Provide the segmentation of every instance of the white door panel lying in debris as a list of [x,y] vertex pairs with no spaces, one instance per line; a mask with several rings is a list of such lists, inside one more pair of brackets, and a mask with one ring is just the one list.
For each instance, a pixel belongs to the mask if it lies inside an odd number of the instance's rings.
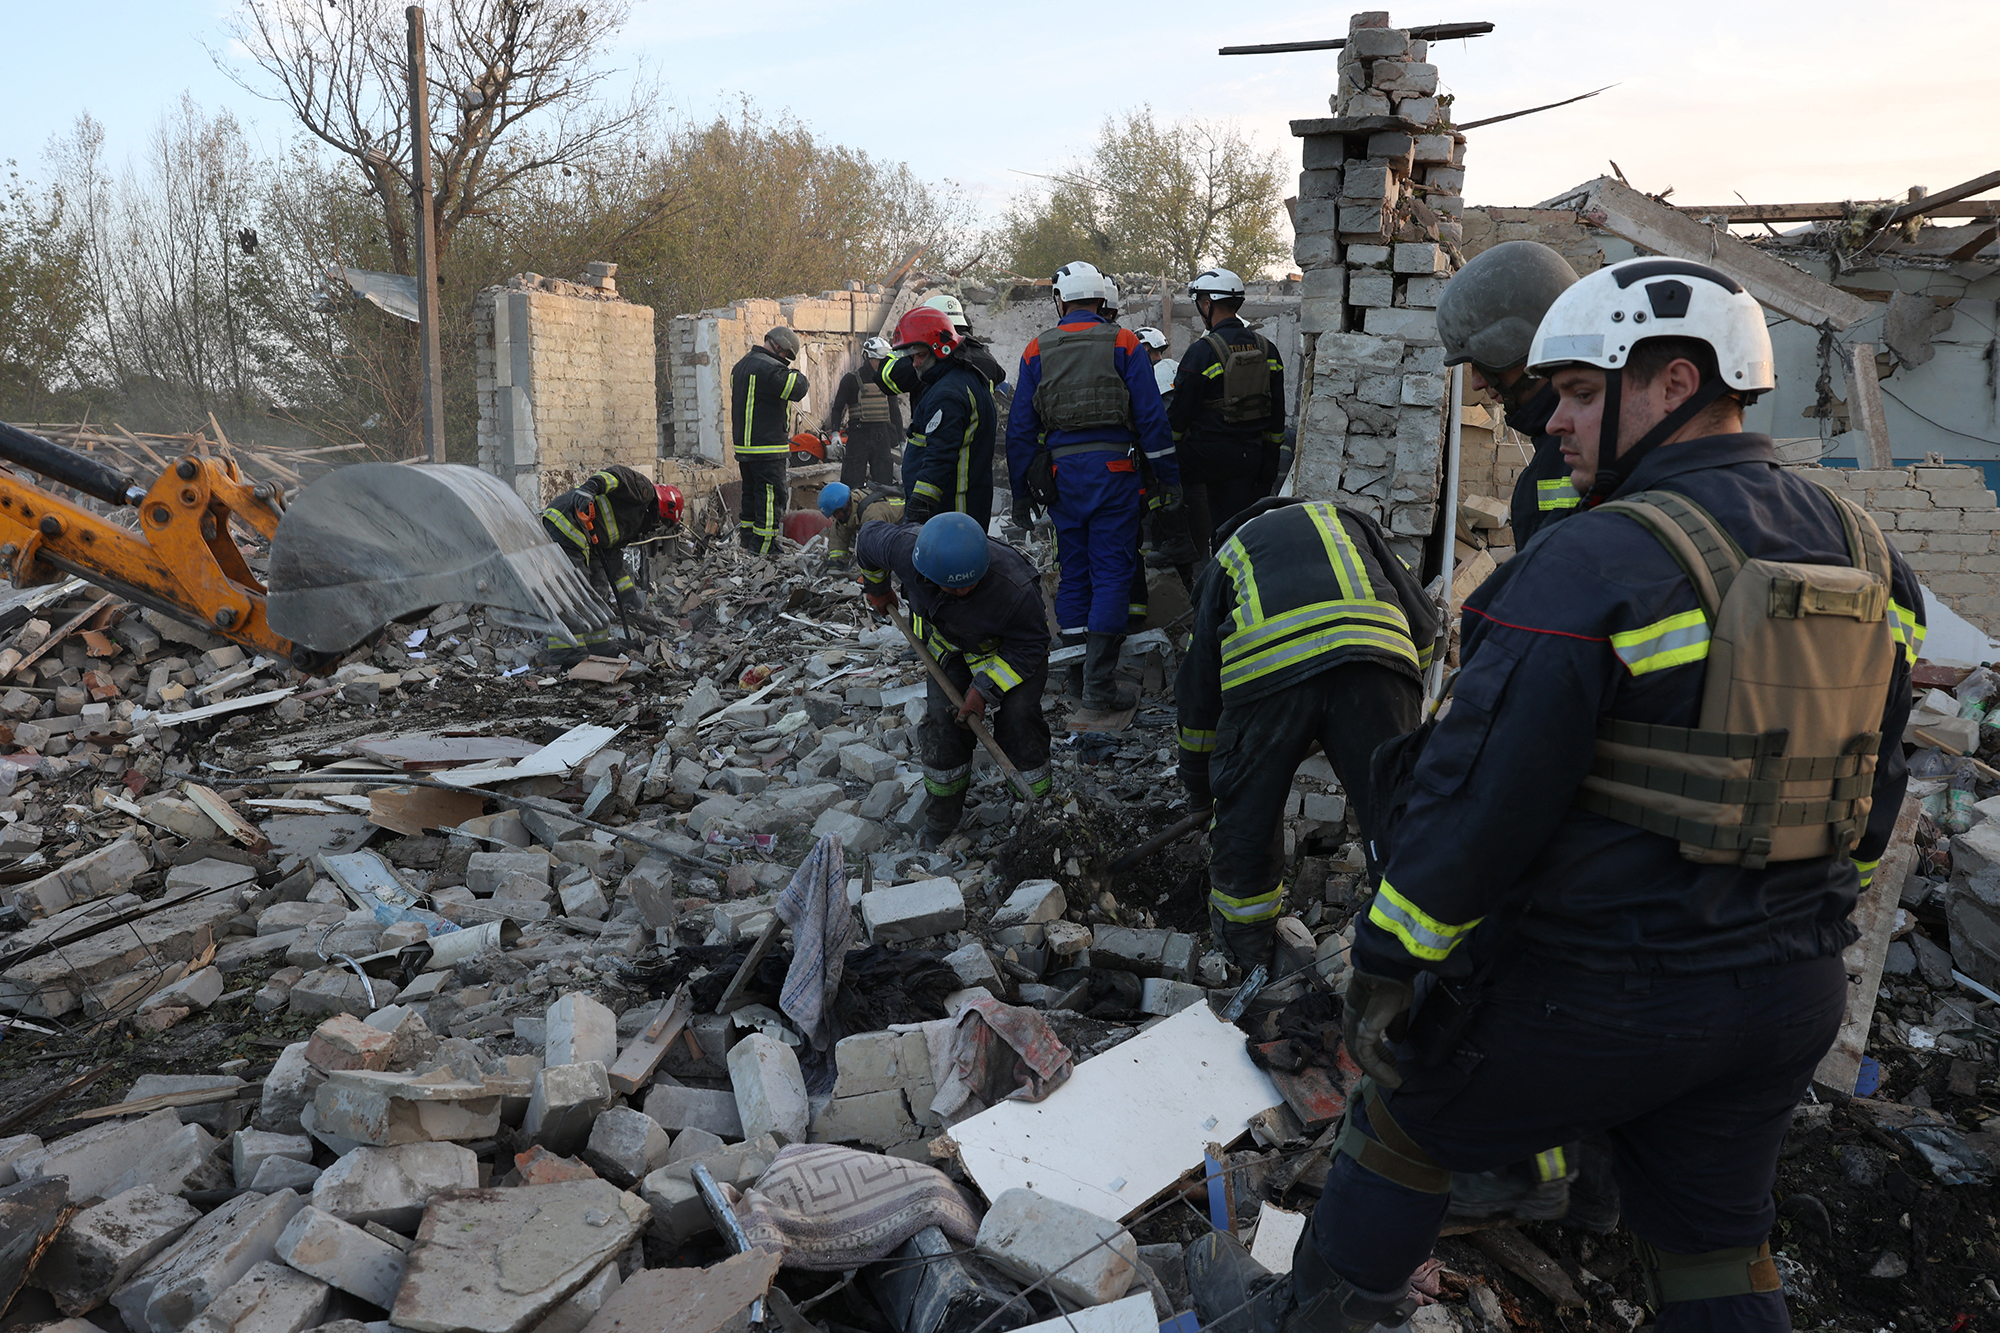
[[1116,1221],[1125,1218],[1201,1162],[1206,1143],[1230,1143],[1244,1133],[1249,1119],[1283,1100],[1269,1077],[1248,1059],[1243,1034],[1199,1004],[1078,1065],[1071,1079],[1042,1103],[1002,1102],[950,1130],[965,1168],[988,1199],[1009,1189],[1024,1188]]

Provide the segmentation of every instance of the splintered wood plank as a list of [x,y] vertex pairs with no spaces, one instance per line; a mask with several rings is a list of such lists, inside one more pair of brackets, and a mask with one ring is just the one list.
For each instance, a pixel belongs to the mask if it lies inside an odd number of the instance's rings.
[[682,1034],[693,1007],[691,992],[685,985],[664,1004],[656,1017],[627,1045],[607,1072],[614,1091],[626,1096],[632,1096],[649,1084],[672,1044]]
[[1209,1141],[1226,1145],[1244,1135],[1251,1117],[1279,1103],[1281,1096],[1267,1074],[1250,1061],[1241,1032],[1198,1004],[1076,1066],[1071,1078],[1041,1102],[1004,1101],[959,1123],[948,1133],[966,1170],[989,1199],[1010,1188],[1027,1188],[1117,1222],[1140,1208],[1200,1164]]
[[506,736],[445,736],[418,733],[409,735],[361,739],[349,742],[347,747],[354,753],[407,772],[423,772],[477,763],[518,761],[538,753],[543,747],[518,737]]
[[252,851],[266,851],[272,845],[258,827],[245,819],[213,789],[191,781],[184,783],[184,789],[190,800],[228,836]]
[[1916,860],[1915,837],[1921,814],[1921,798],[1908,794],[1899,812],[1888,844],[1869,885],[1862,890],[1850,918],[1861,935],[1843,954],[1848,983],[1848,997],[1844,1019],[1835,1041],[1814,1072],[1814,1082],[1845,1095],[1854,1094],[1903,886]]
[[367,797],[370,823],[410,836],[416,836],[431,828],[452,828],[484,812],[485,794],[474,791],[444,791],[429,787],[373,788]]
[[1581,1307],[1586,1303],[1566,1272],[1546,1253],[1519,1232],[1511,1229],[1498,1228],[1467,1233],[1465,1239],[1489,1258],[1528,1283],[1560,1309]]

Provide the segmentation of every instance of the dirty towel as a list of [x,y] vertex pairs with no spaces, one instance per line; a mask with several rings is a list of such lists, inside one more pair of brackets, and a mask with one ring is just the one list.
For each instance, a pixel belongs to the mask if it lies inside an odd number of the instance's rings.
[[735,1207],[752,1247],[780,1254],[786,1267],[839,1272],[883,1259],[916,1232],[934,1225],[959,1244],[972,1245],[978,1236],[979,1210],[966,1194],[938,1169],[919,1163],[838,1146],[809,1144],[785,1146]]
[[1002,1100],[1041,1101],[1068,1079],[1073,1069],[1073,1057],[1037,1011],[987,998],[972,1000],[961,1013],[952,1035],[950,1062],[931,1107],[949,1126]]
[[838,835],[828,833],[820,838],[776,902],[776,913],[793,931],[793,955],[780,995],[780,1009],[796,1023],[815,1051],[827,1049],[833,1037],[824,1019],[841,982],[846,953],[854,932],[853,913],[848,903],[842,846]]

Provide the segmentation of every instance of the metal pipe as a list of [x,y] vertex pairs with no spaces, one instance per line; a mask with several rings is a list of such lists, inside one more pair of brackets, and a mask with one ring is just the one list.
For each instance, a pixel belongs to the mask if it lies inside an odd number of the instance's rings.
[[145,490],[98,459],[4,423],[0,423],[0,458],[13,463],[114,506],[136,505],[144,498]]

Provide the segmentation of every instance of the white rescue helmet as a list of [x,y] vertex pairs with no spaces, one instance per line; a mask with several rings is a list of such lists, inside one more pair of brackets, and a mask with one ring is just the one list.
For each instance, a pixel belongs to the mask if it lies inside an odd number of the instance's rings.
[[1211,268],[1203,272],[1190,282],[1189,289],[1191,297],[1206,296],[1223,299],[1242,298],[1247,294],[1243,280],[1235,272],[1220,268]]
[[862,345],[862,354],[866,359],[885,360],[893,357],[893,349],[887,340],[879,336],[867,338]]
[[1586,365],[1609,371],[1624,368],[1636,343],[1648,338],[1689,338],[1707,343],[1715,352],[1719,377],[1726,391],[1742,395],[1746,402],[1775,387],[1773,350],[1762,307],[1733,278],[1707,265],[1669,258],[1636,258],[1603,268],[1577,281],[1554,300],[1537,329],[1527,359],[1528,372],[1544,377],[1564,365]]
[[1173,391],[1179,364],[1178,360],[1164,359],[1153,365],[1158,390],[1163,397]]
[[961,333],[970,332],[970,326],[961,301],[957,298],[948,294],[939,294],[926,300],[923,304],[943,312],[951,319],[955,329]]
[[1065,265],[1054,273],[1052,283],[1054,298],[1060,303],[1087,300],[1104,300],[1108,296],[1106,278],[1094,265],[1080,260]]
[[1104,279],[1106,293],[1101,313],[1108,319],[1116,318],[1121,306],[1121,294],[1115,280],[1107,275]]
[[1143,326],[1135,331],[1136,335],[1142,344],[1149,350],[1165,350],[1169,345],[1169,341],[1166,335],[1156,327],[1150,326]]

